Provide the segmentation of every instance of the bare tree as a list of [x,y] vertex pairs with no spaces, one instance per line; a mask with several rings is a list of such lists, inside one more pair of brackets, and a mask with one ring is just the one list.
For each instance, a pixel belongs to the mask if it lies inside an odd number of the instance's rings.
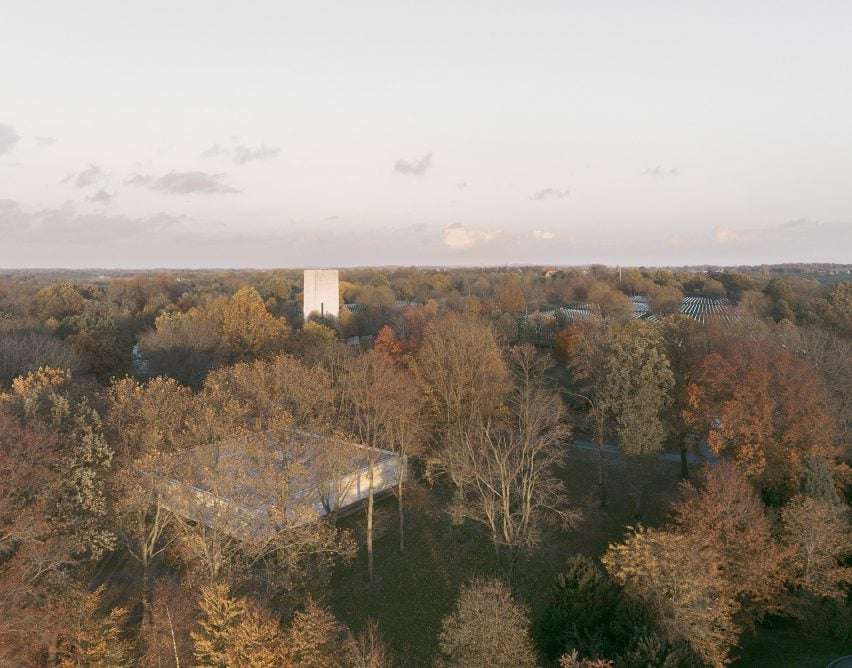
[[154,560],[170,546],[175,537],[172,531],[173,516],[163,504],[161,478],[172,474],[175,455],[185,448],[188,438],[187,423],[197,408],[196,399],[189,390],[171,379],[156,378],[141,386],[131,378],[114,381],[108,392],[108,407],[105,423],[109,439],[116,451],[117,464],[110,481],[113,500],[113,521],[120,538],[128,552],[142,567],[141,597],[143,610],[142,624],[145,628],[152,623],[150,570]]
[[390,668],[392,664],[391,657],[380,635],[378,626],[374,620],[370,619],[362,632],[348,642],[349,652],[349,665],[353,668]]
[[[373,579],[373,519],[377,448],[394,449],[403,454],[399,469],[403,468],[405,451],[408,446],[407,440],[415,436],[418,411],[416,396],[413,385],[402,371],[383,355],[373,350],[352,360],[340,381],[340,389],[342,416],[362,444],[366,446],[368,486],[367,513],[367,545],[369,578]],[[400,470],[397,484],[400,495],[400,514],[402,499],[402,477],[404,473]]]
[[782,509],[783,541],[791,549],[786,564],[789,582],[794,589],[817,597],[843,599],[846,594],[846,589],[852,582],[852,568],[848,564],[848,557],[852,552],[852,531],[850,527],[848,506],[844,504],[834,504],[803,496],[796,496]]
[[80,368],[81,364],[74,350],[68,343],[48,334],[38,331],[1,327],[0,332],[0,387],[7,387],[15,377],[35,371],[45,365],[75,372]]
[[463,439],[456,466],[459,494],[452,510],[458,515],[487,526],[499,559],[501,547],[508,548],[511,566],[519,549],[531,547],[538,541],[543,522],[550,520],[569,526],[578,518],[578,513],[569,507],[561,481],[556,476],[553,468],[564,461],[564,441],[569,432],[565,423],[561,399],[546,385],[545,376],[550,361],[539,356],[531,345],[513,348],[509,364],[515,383],[508,402],[508,415],[501,421],[489,420]]
[[313,431],[325,431],[334,409],[334,390],[331,376],[320,367],[311,367],[288,355],[279,355],[271,359],[240,363],[211,372],[205,382],[205,388],[210,392],[216,391],[228,395],[243,406],[246,418],[255,430],[259,431],[270,428],[273,420],[279,418],[282,412],[288,415],[294,426]]
[[412,364],[416,379],[425,397],[431,432],[432,453],[439,459],[453,481],[458,484],[454,461],[455,452],[471,429],[492,417],[502,404],[508,382],[508,376],[503,357],[491,327],[486,322],[467,316],[449,315],[441,319],[430,321]]

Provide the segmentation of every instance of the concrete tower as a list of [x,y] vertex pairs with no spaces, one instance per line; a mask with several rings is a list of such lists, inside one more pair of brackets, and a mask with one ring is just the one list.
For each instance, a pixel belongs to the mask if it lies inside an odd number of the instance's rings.
[[339,281],[338,270],[304,270],[304,289],[303,314],[306,322],[313,313],[325,316],[339,317]]

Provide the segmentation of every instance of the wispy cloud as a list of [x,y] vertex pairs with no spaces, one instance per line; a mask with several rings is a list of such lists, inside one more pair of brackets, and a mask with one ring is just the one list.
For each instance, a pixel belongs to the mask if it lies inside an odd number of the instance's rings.
[[186,172],[173,172],[157,177],[150,175],[138,174],[125,181],[125,185],[144,186],[153,191],[158,191],[173,194],[232,194],[242,192],[222,182],[223,174],[214,174],[198,171],[188,171]]
[[218,144],[216,144],[203,151],[200,155],[200,157],[205,158],[210,158],[217,157],[231,154],[229,149]]
[[545,188],[534,193],[530,198],[532,200],[537,201],[558,200],[567,198],[571,191],[568,189]]
[[262,144],[254,147],[242,144],[237,144],[231,147],[223,146],[219,144],[215,144],[204,151],[199,155],[203,158],[211,158],[227,156],[236,164],[243,165],[250,162],[268,160],[277,157],[281,152],[281,148]]
[[402,159],[397,160],[394,166],[394,171],[401,174],[408,175],[423,176],[429,170],[432,165],[432,153],[430,152],[419,158],[410,160]]
[[62,183],[66,183],[70,181],[78,188],[83,188],[88,187],[103,179],[104,173],[100,167],[93,163],[89,167],[78,173],[73,173],[63,179]]
[[823,224],[819,221],[804,217],[786,221],[778,226],[781,230],[792,231],[819,227]]
[[281,148],[262,145],[254,147],[239,145],[234,148],[233,155],[233,162],[240,165],[255,161],[267,160],[278,156],[281,152]]
[[137,218],[100,212],[80,212],[71,201],[58,208],[31,210],[20,205],[16,200],[0,200],[0,232],[4,237],[30,243],[43,243],[45,239],[55,242],[85,245],[90,244],[99,245],[107,242],[124,240],[162,232],[178,225],[184,219],[164,212],[143,218]]
[[752,227],[736,229],[718,225],[713,231],[712,237],[714,242],[721,245],[741,245],[756,242],[765,243],[770,241],[783,239],[788,240],[800,238],[805,235],[817,232],[823,227],[823,223],[804,217],[786,221],[781,223],[762,227]]
[[556,234],[550,231],[542,230],[534,230],[531,234],[532,238],[538,240],[551,240],[556,238]]
[[21,137],[11,125],[0,123],[0,155],[3,155],[11,151],[19,141]]
[[56,138],[47,136],[35,136],[34,138],[36,142],[39,147],[45,147],[53,144],[58,141]]
[[127,185],[140,186],[147,185],[153,181],[155,178],[149,175],[137,174],[125,180],[123,184]]
[[87,200],[94,203],[107,204],[111,202],[114,198],[114,194],[112,194],[103,189],[101,189],[94,194],[86,197]]
[[681,173],[678,168],[664,168],[658,165],[658,166],[651,168],[647,168],[643,170],[642,175],[645,176],[659,178],[671,176],[677,176]]

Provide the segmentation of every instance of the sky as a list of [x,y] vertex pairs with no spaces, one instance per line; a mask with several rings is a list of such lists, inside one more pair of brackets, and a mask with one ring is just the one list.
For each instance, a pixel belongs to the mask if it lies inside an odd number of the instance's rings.
[[852,261],[852,2],[759,1],[479,2],[196,1],[160,2],[0,0],[0,267],[280,267],[377,265],[584,264],[657,265]]

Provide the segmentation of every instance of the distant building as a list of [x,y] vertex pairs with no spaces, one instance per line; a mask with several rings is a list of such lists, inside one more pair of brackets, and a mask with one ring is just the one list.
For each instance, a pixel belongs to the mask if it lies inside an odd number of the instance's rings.
[[339,318],[340,309],[339,292],[339,272],[335,269],[313,269],[304,271],[303,314],[306,322],[313,313],[322,317],[329,316]]

